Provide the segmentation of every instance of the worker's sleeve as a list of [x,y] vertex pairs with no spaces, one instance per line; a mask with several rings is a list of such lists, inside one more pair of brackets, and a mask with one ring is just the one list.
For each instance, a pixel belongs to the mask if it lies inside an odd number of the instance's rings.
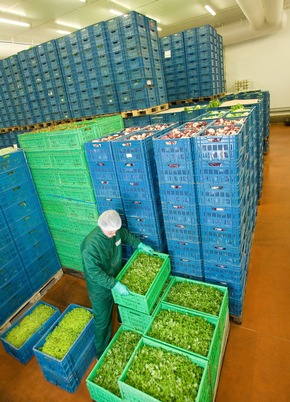
[[114,277],[107,274],[101,267],[101,263],[99,255],[93,251],[91,247],[87,249],[83,250],[82,254],[84,266],[85,276],[87,281],[89,281],[91,289],[95,285],[97,285],[108,289],[112,289],[117,282]]
[[121,228],[120,230],[120,234],[122,241],[122,243],[125,243],[130,245],[136,249],[141,242],[141,240],[140,239],[131,233],[125,228]]

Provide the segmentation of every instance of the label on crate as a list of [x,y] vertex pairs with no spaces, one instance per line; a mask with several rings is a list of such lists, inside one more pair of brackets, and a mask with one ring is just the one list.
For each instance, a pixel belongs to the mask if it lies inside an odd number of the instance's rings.
[[171,58],[171,50],[168,50],[164,52],[164,57],[167,58]]
[[132,154],[130,153],[128,154],[126,154],[127,159],[128,158],[132,158]]

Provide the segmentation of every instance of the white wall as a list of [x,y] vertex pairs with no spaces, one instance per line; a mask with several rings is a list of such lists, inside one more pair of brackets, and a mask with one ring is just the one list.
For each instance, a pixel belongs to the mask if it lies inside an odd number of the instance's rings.
[[235,89],[235,80],[250,80],[250,89],[257,89],[266,90],[270,92],[271,109],[290,108],[290,10],[287,10],[287,23],[284,29],[278,31],[274,34],[230,45],[224,46],[225,75],[227,92],[233,92]]

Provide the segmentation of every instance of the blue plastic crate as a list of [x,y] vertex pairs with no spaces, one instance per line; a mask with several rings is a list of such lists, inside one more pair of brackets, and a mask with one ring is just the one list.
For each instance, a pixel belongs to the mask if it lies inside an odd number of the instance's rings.
[[222,245],[212,244],[213,243],[207,244],[203,243],[202,246],[203,252],[203,256],[204,260],[208,261],[212,261],[218,264],[225,266],[229,265],[236,266],[240,266],[244,258],[246,258],[249,253],[249,245],[247,241],[244,241],[240,246],[236,247]]
[[242,179],[237,186],[233,185],[219,185],[215,186],[205,185],[196,185],[196,191],[198,203],[201,205],[204,205],[216,207],[220,206],[227,207],[239,207],[241,203],[243,198],[246,197],[248,191],[246,179]]
[[38,197],[36,193],[29,196],[28,196],[9,207],[4,210],[3,209],[4,215],[9,225],[9,227],[11,223],[15,223],[15,222],[31,213],[36,209],[41,209],[40,203]]
[[155,162],[154,158],[151,158],[138,161],[131,161],[129,160],[125,162],[116,162],[115,165],[116,170],[119,182],[120,182],[120,187],[122,182],[141,182],[145,181],[151,183],[156,180],[157,171],[156,170]]
[[[25,364],[34,356],[33,347],[38,341],[41,337],[49,328],[52,323],[60,316],[60,312],[58,308],[43,301],[39,301],[32,307],[22,316],[7,330],[2,334],[0,338],[6,352],[15,358],[23,364]],[[29,315],[33,312],[36,307],[41,305],[45,305],[50,307],[54,309],[54,312],[50,318],[19,348],[16,347],[10,343],[5,339],[9,332],[17,326],[19,325],[23,318]]]
[[113,209],[120,213],[124,213],[123,201],[121,197],[99,197],[97,194],[96,199],[96,201],[99,213],[101,214],[103,212],[109,209]]
[[119,185],[117,181],[102,180],[98,180],[93,177],[92,178],[92,182],[95,193],[97,197],[109,198],[108,197],[116,198],[120,197],[120,190]]
[[240,180],[243,175],[246,174],[246,158],[244,152],[239,159],[238,157],[237,163],[235,163],[224,161],[220,163],[200,163],[197,161],[194,165],[195,177],[197,183],[213,185],[218,185],[237,184]]
[[53,262],[54,265],[58,265],[58,271],[61,267],[59,262],[58,261],[58,255],[57,255],[55,247],[54,246],[49,248],[44,252],[44,253],[39,256],[36,257],[30,264],[25,266],[25,270],[27,273],[30,280],[34,277],[36,276],[52,262]]
[[228,227],[229,228],[221,227],[214,227],[201,224],[201,235],[203,244],[212,244],[224,247],[240,247],[247,238],[247,227],[244,223],[241,227],[232,228]]
[[[108,161],[112,161],[114,160],[113,156],[112,145],[114,138],[117,138],[117,136],[123,136],[123,133],[120,132],[118,133],[109,134],[103,137],[99,140],[95,140],[84,144],[86,156],[88,161],[91,162],[96,162],[100,161],[103,162]],[[108,139],[105,142],[104,139]]]
[[198,225],[187,224],[181,223],[173,223],[164,221],[164,226],[167,240],[171,240],[186,241],[197,243],[201,241],[200,232]]
[[75,308],[84,308],[88,310],[93,313],[91,309],[75,304],[70,304],[64,311],[58,319],[51,325],[49,329],[42,337],[37,344],[34,345],[33,350],[40,366],[43,371],[50,371],[54,372],[57,376],[61,377],[65,377],[70,376],[75,368],[80,356],[85,349],[89,344],[94,343],[94,333],[93,316],[91,319],[63,358],[64,359],[59,360],[42,352],[40,349],[44,344],[48,335],[49,335],[60,322],[64,316]]
[[7,264],[0,267],[0,279],[2,286],[13,278],[21,271],[23,271],[23,265],[18,255],[17,257],[16,257],[12,260],[7,263]]
[[227,287],[229,296],[229,298],[234,299],[240,299],[244,296],[246,284],[247,276],[247,272],[243,270],[243,274],[241,278],[241,283],[229,283],[231,282],[213,280],[208,278],[204,278],[207,283],[211,283],[215,285]]
[[144,200],[132,200],[124,199],[123,202],[125,214],[128,217],[145,218],[153,219],[160,213],[161,209],[160,199],[158,198],[152,198],[154,199]]
[[31,180],[31,175],[27,165],[20,165],[20,166],[11,170],[3,170],[1,174],[0,175],[0,192],[5,191],[18,185],[26,181]]
[[44,217],[43,213],[41,209],[37,207],[37,208],[32,211],[29,212],[19,219],[15,221],[7,221],[9,225],[9,228],[13,236],[14,237],[18,237],[32,229],[33,229],[33,227],[38,225],[44,222]]
[[123,199],[130,200],[150,200],[159,196],[158,185],[156,178],[151,180],[149,176],[148,180],[127,182],[128,181],[119,181],[120,191]]
[[6,191],[0,192],[0,204],[3,209],[5,209],[21,201],[27,197],[33,194],[37,195],[36,194],[36,192],[34,184],[32,180],[31,180],[26,181],[19,184],[14,187],[7,189]]
[[150,233],[150,236],[153,236],[160,237],[163,229],[162,220],[162,215],[160,214],[154,217],[154,219],[144,218],[131,217],[127,217],[127,223],[129,231],[134,232],[132,233],[146,234]]
[[44,237],[50,237],[50,232],[44,220],[41,224],[34,227],[27,232],[16,238],[14,238],[14,241],[17,249],[20,254],[24,252],[33,245],[33,246]]
[[176,204],[162,203],[162,209],[164,221],[170,223],[177,224],[198,225],[199,222],[198,209],[197,205]]
[[188,205],[196,204],[195,184],[175,183],[177,184],[161,183],[159,181],[159,190],[160,194],[161,202],[165,204],[167,203],[174,204]]
[[200,243],[196,243],[177,240],[173,240],[167,239],[167,243],[168,251],[169,255],[174,258],[188,258],[200,261],[202,258],[201,249],[201,245]]
[[117,181],[117,175],[116,171],[115,164],[114,162],[106,162],[108,161],[100,162],[102,161],[95,162],[91,162],[89,161],[88,165],[91,176],[93,180],[102,180],[113,181]]
[[192,161],[177,163],[178,162],[172,163],[168,163],[160,162],[157,158],[157,164],[158,180],[161,185],[161,183],[180,184],[191,184],[195,183],[194,170],[194,165]]
[[[238,160],[240,156],[244,151],[244,126],[237,126],[241,129],[237,134],[233,135],[219,135],[221,136],[204,135],[196,136],[193,142],[195,158],[199,161],[204,161],[211,162],[227,160]],[[220,127],[208,126],[206,130],[214,130]]]
[[189,256],[187,257],[181,257],[171,256],[169,252],[169,254],[171,259],[171,271],[173,275],[178,276],[182,275],[183,276],[193,278],[203,278],[203,264],[201,259],[195,259]]
[[46,233],[36,241],[33,245],[21,252],[20,253],[20,257],[22,261],[24,266],[30,265],[35,259],[39,257],[52,247],[53,247],[53,241],[49,232],[47,233]]
[[[8,245],[13,242],[13,239],[8,227],[3,227],[2,231],[1,229],[0,232],[0,250]],[[0,253],[1,255],[1,250]]]
[[22,275],[21,281],[22,283],[22,288],[17,292],[13,292],[9,297],[4,303],[0,305],[0,325],[5,324],[5,322],[12,318],[10,317],[15,314],[18,310],[22,308],[25,303],[30,299],[33,293],[27,278],[26,275]]
[[212,280],[223,281],[231,283],[235,283],[237,284],[242,282],[245,272],[247,268],[247,262],[246,258],[243,258],[240,265],[233,265],[229,264],[225,265],[214,262],[211,262],[204,260],[203,265],[204,263],[204,277]]
[[140,240],[146,244],[151,246],[155,251],[163,253],[167,253],[167,246],[164,233],[165,232],[161,231],[161,234],[157,235],[147,234],[136,232],[131,231],[134,235],[138,237]]
[[58,372],[59,371],[49,370],[45,368],[42,368],[43,374],[47,381],[71,393],[74,393],[80,385],[81,381],[90,365],[95,357],[95,349],[94,342],[92,341],[88,343],[88,344],[79,356],[74,368],[68,375],[64,376],[60,376]]
[[6,265],[7,264],[11,261],[15,259],[18,255],[18,254],[17,250],[13,241],[10,242],[0,249],[0,265],[1,267]]
[[[44,286],[61,268],[58,258],[53,258],[49,263],[49,264],[41,269],[37,274],[33,276],[29,276],[29,281],[33,292],[36,292]],[[29,272],[29,268],[26,268],[26,271]]]

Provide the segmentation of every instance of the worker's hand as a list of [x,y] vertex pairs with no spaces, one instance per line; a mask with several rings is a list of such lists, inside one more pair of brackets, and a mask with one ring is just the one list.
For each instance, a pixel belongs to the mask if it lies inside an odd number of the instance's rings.
[[141,242],[138,246],[138,250],[139,249],[150,255],[153,255],[154,251],[154,249],[152,247]]
[[127,288],[128,287],[119,282],[117,282],[113,288],[118,294],[123,296],[127,296],[131,293],[129,293],[129,289]]

